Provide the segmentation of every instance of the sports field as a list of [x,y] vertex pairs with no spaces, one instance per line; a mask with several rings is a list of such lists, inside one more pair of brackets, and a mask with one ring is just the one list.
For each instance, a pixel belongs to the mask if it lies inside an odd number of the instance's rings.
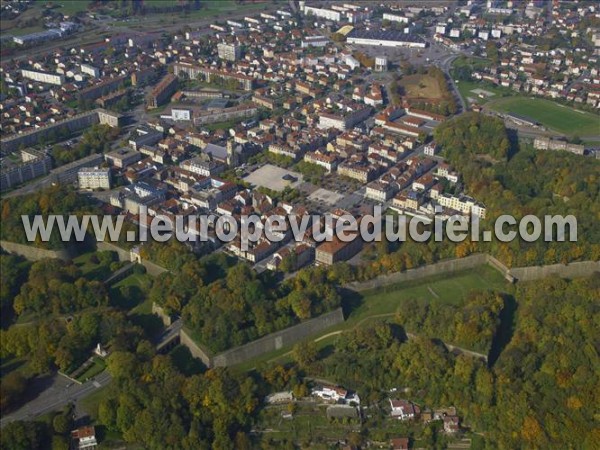
[[509,113],[513,113],[529,117],[537,121],[548,128],[560,133],[567,135],[589,136],[600,135],[600,115],[576,110],[549,100],[518,96],[493,100],[487,104],[489,108],[499,112]]

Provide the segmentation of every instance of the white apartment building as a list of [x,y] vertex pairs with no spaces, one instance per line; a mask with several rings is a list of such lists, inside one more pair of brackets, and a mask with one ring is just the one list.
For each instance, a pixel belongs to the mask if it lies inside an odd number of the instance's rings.
[[65,83],[65,79],[64,75],[60,74],[55,74],[37,71],[23,69],[21,73],[22,73],[23,78],[29,79],[40,82],[50,84],[61,86]]
[[396,22],[408,24],[409,22],[409,18],[407,17],[388,13],[384,13],[383,16],[383,20],[388,20],[391,22]]
[[306,16],[314,16],[314,17],[337,22],[341,20],[342,16],[342,12],[340,11],[331,10],[327,9],[308,6],[305,6],[303,11]]
[[85,167],[78,170],[78,184],[80,189],[111,189],[111,174],[109,168],[95,168]]
[[477,202],[471,197],[461,195],[457,196],[446,194],[442,194],[436,199],[439,205],[459,211],[465,214],[471,214],[480,218],[485,218],[486,214],[486,210],[485,206]]
[[97,68],[91,65],[87,64],[81,64],[80,67],[82,73],[87,74],[97,79],[100,75],[100,70]]
[[217,45],[217,49],[219,58],[229,61],[235,61],[241,58],[241,46],[234,44],[220,43]]

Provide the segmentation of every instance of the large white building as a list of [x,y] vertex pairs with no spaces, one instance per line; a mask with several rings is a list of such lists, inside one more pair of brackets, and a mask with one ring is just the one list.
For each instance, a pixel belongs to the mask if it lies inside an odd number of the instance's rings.
[[40,82],[50,84],[61,86],[65,83],[65,79],[64,75],[60,74],[55,74],[37,71],[23,69],[22,74],[23,78],[29,79]]
[[413,36],[409,34],[402,33],[394,31],[364,31],[354,30],[347,35],[347,43],[349,44],[374,46],[395,47],[426,48],[427,43],[417,36]]
[[92,76],[93,77],[98,78],[100,75],[100,70],[97,68],[91,65],[87,64],[81,64],[80,69],[81,67],[81,72]]
[[305,6],[303,11],[306,16],[313,16],[317,18],[334,21],[340,21],[342,17],[341,11],[338,11],[322,8],[313,7],[309,6]]
[[342,21],[352,23],[358,23],[370,18],[373,12],[369,9],[361,6],[349,4],[337,5],[339,4],[333,4],[329,9],[310,6],[305,6],[304,2],[300,2],[300,8],[306,16],[311,16],[316,18],[338,22]]
[[234,44],[220,43],[217,45],[217,49],[219,58],[229,61],[235,61],[241,58],[241,46]]
[[78,183],[80,189],[111,189],[111,176],[109,168],[93,168],[85,167],[78,170]]
[[484,219],[486,215],[486,208],[482,204],[478,203],[471,197],[461,195],[457,196],[446,194],[442,194],[436,199],[439,205],[459,211],[465,214],[470,214]]
[[388,20],[391,22],[396,22],[408,24],[409,22],[409,18],[407,17],[388,13],[384,13],[383,16],[383,20]]

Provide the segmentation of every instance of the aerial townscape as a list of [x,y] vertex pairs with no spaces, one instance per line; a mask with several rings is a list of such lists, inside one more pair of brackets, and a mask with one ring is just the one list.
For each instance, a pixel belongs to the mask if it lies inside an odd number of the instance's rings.
[[[76,449],[225,450],[264,449],[597,449],[599,444],[600,190],[600,3],[592,0],[307,0],[0,0],[0,450]],[[189,239],[145,237],[159,219]],[[457,221],[470,227],[461,241],[441,231]],[[359,225],[343,238],[338,231],[350,219]],[[46,238],[36,219],[57,225]],[[411,235],[396,238],[405,222]],[[204,228],[195,221],[210,216]],[[116,237],[105,230],[120,226]],[[520,237],[505,240],[509,230]],[[299,221],[308,226],[297,235]]]

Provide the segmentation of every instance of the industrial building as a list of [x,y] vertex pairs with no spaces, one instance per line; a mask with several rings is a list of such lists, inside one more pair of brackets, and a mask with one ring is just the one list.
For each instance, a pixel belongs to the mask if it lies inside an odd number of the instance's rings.
[[427,43],[421,38],[415,35],[408,34],[390,30],[386,31],[375,31],[353,30],[347,36],[347,43],[351,44],[362,45],[392,47],[425,48],[427,47]]

